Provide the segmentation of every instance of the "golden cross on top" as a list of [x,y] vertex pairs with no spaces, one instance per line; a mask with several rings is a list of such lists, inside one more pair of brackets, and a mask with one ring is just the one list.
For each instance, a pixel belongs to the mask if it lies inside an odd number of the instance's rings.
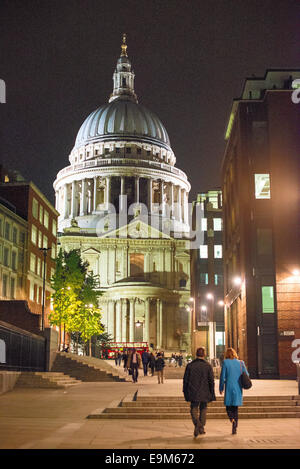
[[121,56],[126,56],[127,58],[127,50],[126,37],[126,33],[124,33],[123,36],[123,42],[121,46],[121,51],[122,49]]

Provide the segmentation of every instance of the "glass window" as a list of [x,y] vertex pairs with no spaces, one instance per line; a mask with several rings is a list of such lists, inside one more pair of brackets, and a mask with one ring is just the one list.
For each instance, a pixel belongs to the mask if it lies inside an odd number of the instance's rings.
[[49,214],[45,209],[44,214],[44,225],[48,230],[49,226]]
[[222,218],[214,218],[213,221],[213,227],[214,231],[222,231]]
[[11,278],[11,283],[10,288],[11,290],[10,295],[12,299],[15,299],[15,278]]
[[222,258],[222,245],[215,245],[214,248],[214,258]]
[[208,273],[200,273],[200,283],[203,284],[208,285]]
[[32,208],[32,213],[34,218],[37,219],[38,219],[38,201],[34,198],[33,197]]
[[263,286],[262,289],[262,312],[265,313],[274,313],[274,287],[272,286]]
[[270,191],[270,175],[268,174],[255,174],[255,198],[258,199],[269,199],[271,198]]
[[30,282],[29,298],[32,301],[34,301],[34,283],[32,282]]
[[31,253],[30,256],[30,270],[35,273],[36,265],[36,258],[35,254]]
[[57,223],[55,219],[53,219],[52,222],[52,232],[53,236],[55,236],[56,238],[57,234]]
[[37,258],[37,275],[42,276],[41,267],[41,259],[39,258]]
[[51,256],[51,258],[55,259],[56,257],[56,247],[55,243],[52,243]]
[[7,221],[5,224],[5,231],[4,235],[5,239],[10,240],[10,228],[11,228],[9,223]]
[[43,232],[39,231],[38,236],[38,247],[41,248],[42,248],[42,233]]
[[17,244],[17,240],[18,236],[17,237],[18,231],[16,227],[13,227],[12,238],[13,243],[16,244]]
[[44,235],[43,240],[43,248],[48,248],[48,240],[47,236]]
[[222,285],[223,283],[223,276],[219,274],[215,274],[214,277],[215,281],[215,285]]
[[273,250],[272,245],[272,229],[262,228],[258,228],[257,231],[257,249],[258,255],[272,255]]
[[7,293],[9,292],[7,292],[8,276],[5,274],[3,274],[2,283],[2,295],[3,297],[7,297]]
[[207,218],[202,218],[201,221],[201,227],[202,231],[207,231]]
[[38,244],[37,243],[37,234],[38,230],[37,230],[36,226],[32,225],[31,236],[31,240],[34,245]]
[[0,236],[2,236],[2,218],[0,218]]
[[43,208],[40,204],[39,213],[39,220],[42,225],[43,223]]
[[12,251],[12,268],[13,270],[17,270],[17,255],[16,251]]
[[4,247],[3,256],[3,262],[4,266],[8,267],[9,265],[9,249],[6,247]]
[[200,258],[208,258],[208,246],[206,245],[200,245]]

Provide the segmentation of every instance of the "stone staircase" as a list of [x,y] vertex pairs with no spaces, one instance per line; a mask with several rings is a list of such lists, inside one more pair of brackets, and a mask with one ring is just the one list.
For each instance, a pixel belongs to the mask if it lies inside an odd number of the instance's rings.
[[67,375],[85,382],[108,382],[112,381],[121,382],[125,382],[126,378],[116,371],[113,367],[109,365],[103,360],[97,358],[80,356],[71,353],[57,352],[51,371],[64,373]]
[[45,388],[62,389],[70,387],[75,385],[80,384],[80,381],[70,377],[62,373],[56,372],[20,372],[20,376],[16,382],[15,387],[30,388]]
[[[186,419],[190,419],[190,404],[184,401],[184,397],[152,396],[142,396],[138,397],[138,393],[133,396],[127,396],[120,402],[111,407],[96,411],[87,417],[91,419]],[[244,405],[239,408],[239,418],[256,418],[300,418],[300,396],[244,396]],[[207,419],[223,419],[228,418],[222,397],[217,397],[217,401],[208,404]]]

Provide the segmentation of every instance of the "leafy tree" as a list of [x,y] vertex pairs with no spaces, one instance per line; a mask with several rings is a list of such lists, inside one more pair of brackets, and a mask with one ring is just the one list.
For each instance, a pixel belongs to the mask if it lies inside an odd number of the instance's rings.
[[101,323],[101,312],[98,306],[98,298],[100,294],[97,290],[98,285],[97,278],[87,271],[88,263],[82,261],[79,250],[72,250],[68,252],[60,250],[56,262],[56,270],[54,275],[51,280],[51,284],[54,291],[51,296],[53,303],[53,311],[49,316],[50,324],[57,325],[60,329],[60,344],[61,342],[61,326],[64,325],[64,330],[70,333],[75,332],[78,339],[79,335],[85,343],[94,335],[98,335],[102,333],[104,329]]

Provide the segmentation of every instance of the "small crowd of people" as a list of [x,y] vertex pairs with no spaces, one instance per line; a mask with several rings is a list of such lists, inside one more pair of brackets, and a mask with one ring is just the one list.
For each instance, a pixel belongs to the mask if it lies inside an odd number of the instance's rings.
[[174,352],[171,356],[170,360],[170,364],[175,364],[175,367],[179,366],[180,367],[184,366],[183,365],[183,356],[180,352],[180,354],[174,354]]
[[157,373],[158,380],[158,384],[163,384],[164,380],[164,373],[163,373],[165,365],[164,352],[162,351],[154,353],[145,351],[141,354],[137,352],[135,348],[129,350],[125,350],[121,353],[120,351],[116,351],[114,357],[116,366],[121,366],[121,362],[123,361],[123,365],[124,371],[128,372],[129,375],[131,375],[133,383],[135,383],[138,381],[139,371],[140,368],[144,368],[143,369],[144,376],[148,376],[151,370],[151,376],[153,376]]

